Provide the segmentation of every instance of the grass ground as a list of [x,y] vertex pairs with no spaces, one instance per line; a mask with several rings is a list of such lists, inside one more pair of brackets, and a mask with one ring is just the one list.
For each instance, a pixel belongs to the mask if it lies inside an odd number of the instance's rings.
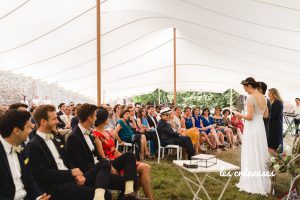
[[[172,160],[175,159],[175,155],[169,155],[159,164],[156,162],[148,162],[152,168],[151,176],[152,180],[152,186],[154,194],[155,200],[189,200],[193,198],[191,193],[189,189],[178,170],[172,163]],[[227,189],[224,194],[223,199],[226,200],[258,200],[263,199],[272,200],[276,200],[278,195],[282,194],[288,191],[289,183],[290,178],[286,175],[280,175],[277,179],[277,183],[275,187],[275,196],[264,197],[259,195],[251,195],[243,192],[239,192],[235,185],[238,181],[240,177],[234,177],[231,181]],[[217,154],[218,158],[225,161],[240,166],[240,148],[235,150],[231,150]],[[208,180],[205,184],[206,189],[213,199],[217,199],[222,189],[222,185],[216,183],[212,180]],[[207,199],[203,191],[198,195],[203,199]],[[220,179],[219,174],[214,174],[214,178]]]

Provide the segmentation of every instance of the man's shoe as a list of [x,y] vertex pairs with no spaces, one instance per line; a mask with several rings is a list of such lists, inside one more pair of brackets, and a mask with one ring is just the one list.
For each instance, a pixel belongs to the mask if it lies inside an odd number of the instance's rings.
[[143,197],[141,197],[134,192],[132,192],[132,193],[124,195],[124,196],[123,200],[149,200],[149,198]]

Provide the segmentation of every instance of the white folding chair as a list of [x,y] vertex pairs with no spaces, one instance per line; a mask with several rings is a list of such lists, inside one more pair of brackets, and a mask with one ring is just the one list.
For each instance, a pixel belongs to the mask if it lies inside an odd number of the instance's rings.
[[181,147],[178,145],[168,145],[164,147],[161,144],[158,132],[157,133],[157,129],[155,129],[156,135],[157,135],[158,145],[158,163],[160,163],[161,150],[162,152],[162,158],[164,158],[164,153],[165,149],[176,149],[177,155],[177,160],[181,160],[182,158],[182,147]]
[[[135,153],[135,144],[132,145],[132,143],[128,143],[124,142],[123,150],[123,154],[124,153],[128,151],[128,147],[133,147],[133,153]],[[119,144],[117,140],[116,147],[117,151],[118,150]]]
[[[289,191],[287,200],[288,198],[289,200],[291,193],[291,192],[296,180],[298,180],[300,178],[300,174],[299,174],[295,176],[292,176],[291,179],[290,187]],[[288,164],[288,166],[295,161],[300,158],[300,154],[296,155]]]

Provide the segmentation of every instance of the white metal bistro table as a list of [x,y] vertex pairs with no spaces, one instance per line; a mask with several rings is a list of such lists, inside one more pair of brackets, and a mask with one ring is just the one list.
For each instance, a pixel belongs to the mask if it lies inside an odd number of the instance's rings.
[[[189,164],[196,164],[198,163],[200,165],[197,160],[174,160],[173,162],[178,168],[180,172],[192,193],[193,193],[193,200],[201,199],[198,195],[202,189],[209,200],[211,200],[211,198],[205,188],[204,185],[205,180],[209,178],[214,180],[220,183],[224,186],[222,191],[218,199],[219,200],[221,199],[225,191],[229,184],[230,180],[231,180],[233,175],[233,171],[237,171],[241,168],[237,166],[226,162],[219,159],[217,159],[217,163],[207,168],[203,167],[193,168],[187,168],[183,166],[184,163]],[[221,170],[225,172],[231,172],[230,174],[228,173],[227,176],[223,176],[228,179],[227,180],[225,184],[221,181],[209,175],[211,173],[220,173]],[[184,171],[188,172],[193,174],[196,180],[196,182],[187,177],[184,173]],[[195,192],[191,185],[194,185],[199,188]],[[202,181],[198,175],[199,174],[204,174]]]

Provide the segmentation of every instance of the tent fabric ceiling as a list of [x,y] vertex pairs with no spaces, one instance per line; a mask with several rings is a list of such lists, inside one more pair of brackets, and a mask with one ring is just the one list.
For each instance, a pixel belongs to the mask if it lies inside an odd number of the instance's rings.
[[[264,81],[271,87],[277,87],[288,100],[300,95],[299,91],[300,83],[300,2],[291,0],[229,0],[221,2],[217,0],[102,0],[101,6],[102,70],[102,85],[106,98],[113,98],[148,92],[158,87],[172,91],[173,83],[173,26],[177,31],[177,90],[201,90],[222,91],[230,87],[242,92],[240,81],[247,76],[252,76],[259,80]],[[23,74],[50,83],[56,83],[65,88],[96,99],[96,18],[95,1],[77,0],[52,1],[23,0],[0,1],[0,69]]]

